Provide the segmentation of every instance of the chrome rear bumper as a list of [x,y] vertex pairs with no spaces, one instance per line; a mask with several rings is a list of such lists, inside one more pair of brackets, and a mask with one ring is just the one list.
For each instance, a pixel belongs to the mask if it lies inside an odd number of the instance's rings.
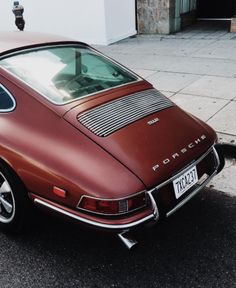
[[220,165],[220,159],[218,154],[214,146],[198,159],[169,179],[147,192],[152,206],[152,213],[145,217],[135,221],[125,224],[107,224],[94,221],[84,218],[66,210],[45,199],[43,199],[34,195],[33,198],[34,203],[48,208],[52,210],[68,217],[89,225],[93,227],[111,230],[116,231],[126,231],[134,228],[138,226],[146,224],[150,222],[154,224],[157,222],[160,216],[157,202],[154,198],[154,193],[158,193],[158,191],[164,186],[172,182],[176,178],[190,168],[199,163],[211,152],[213,151],[216,161],[213,173],[212,173],[203,179],[201,177],[196,185],[195,189],[180,202],[174,207],[165,214],[165,217],[168,217],[177,211],[181,207],[185,204],[202,189],[204,188],[217,173],[218,169]]
[[154,198],[154,194],[156,193],[157,194],[160,189],[165,186],[171,183],[177,178],[191,168],[198,165],[201,161],[211,153],[213,152],[214,154],[214,158],[215,162],[214,169],[211,173],[210,175],[206,174],[206,173],[199,179],[192,192],[188,195],[174,207],[165,213],[165,216],[168,217],[172,215],[174,213],[185,204],[193,197],[210,182],[211,179],[218,173],[218,169],[220,166],[220,158],[214,146],[213,145],[210,149],[199,158],[188,166],[167,180],[151,190],[148,193],[150,197],[154,207],[153,209],[158,211],[157,202]]

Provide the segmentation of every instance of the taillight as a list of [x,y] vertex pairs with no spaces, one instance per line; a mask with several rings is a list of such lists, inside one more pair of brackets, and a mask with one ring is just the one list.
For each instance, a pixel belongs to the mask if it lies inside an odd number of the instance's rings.
[[103,199],[95,198],[87,196],[83,196],[80,201],[77,207],[79,209],[98,214],[105,215],[120,215],[132,212],[142,208],[146,206],[147,204],[146,194],[145,192],[141,192],[141,193],[136,194],[131,197],[122,199]]

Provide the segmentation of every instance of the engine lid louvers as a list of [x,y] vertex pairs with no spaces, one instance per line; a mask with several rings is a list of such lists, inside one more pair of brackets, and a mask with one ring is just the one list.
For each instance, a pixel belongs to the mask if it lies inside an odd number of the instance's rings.
[[114,100],[85,112],[77,116],[78,121],[82,124],[92,132],[98,136],[105,137],[114,132],[144,117],[162,110],[173,106],[173,103],[167,98],[155,89],[150,89],[143,91],[139,92]]

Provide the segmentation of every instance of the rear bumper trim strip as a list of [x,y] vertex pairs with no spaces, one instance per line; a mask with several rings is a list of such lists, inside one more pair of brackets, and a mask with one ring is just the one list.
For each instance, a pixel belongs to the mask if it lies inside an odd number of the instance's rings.
[[120,230],[132,228],[138,225],[148,221],[152,219],[154,220],[155,218],[153,213],[141,219],[130,223],[124,224],[105,224],[86,219],[69,212],[65,210],[55,206],[43,200],[36,198],[34,199],[34,203],[44,206],[52,210],[62,214],[79,221],[87,224],[101,228],[108,229],[116,229]]

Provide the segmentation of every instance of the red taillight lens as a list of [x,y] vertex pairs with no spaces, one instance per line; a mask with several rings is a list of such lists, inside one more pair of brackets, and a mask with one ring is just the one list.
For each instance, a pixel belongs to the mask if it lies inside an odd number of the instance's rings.
[[129,199],[128,200],[128,210],[135,210],[146,205],[146,195],[145,193],[141,193]]
[[118,203],[115,201],[108,201],[95,199],[93,198],[83,197],[82,201],[80,203],[79,207],[92,212],[98,212],[102,214],[110,214],[117,213],[118,211]]
[[98,214],[109,215],[119,215],[131,212],[142,208],[146,206],[147,203],[146,198],[146,194],[147,193],[144,192],[137,194],[129,198],[123,199],[117,199],[113,200],[105,199],[101,199],[84,196],[82,198],[78,205],[78,208],[90,212]]

